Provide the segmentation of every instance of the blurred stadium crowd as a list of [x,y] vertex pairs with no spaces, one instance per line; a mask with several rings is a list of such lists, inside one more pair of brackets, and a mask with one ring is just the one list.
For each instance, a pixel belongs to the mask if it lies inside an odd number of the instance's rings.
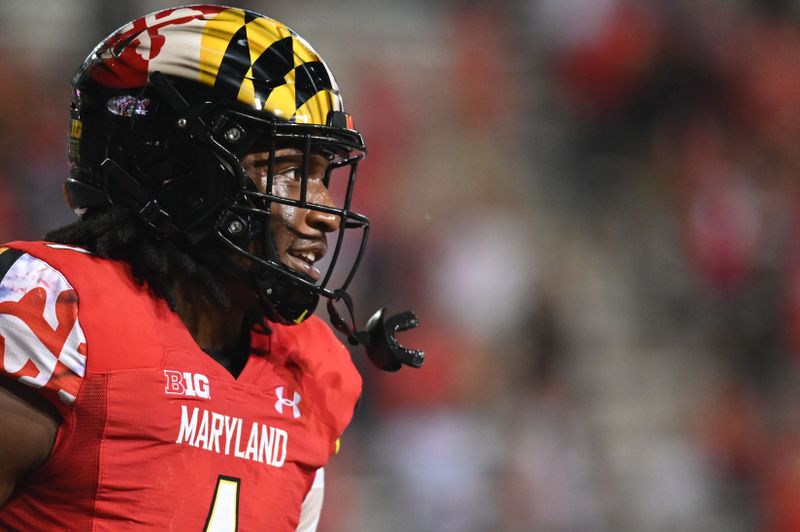
[[[548,0],[464,1],[312,0],[301,2],[259,0],[236,3],[282,20],[309,40],[331,65],[370,151],[360,173],[358,205],[375,223],[371,248],[356,284],[362,313],[388,300],[395,311],[411,305],[421,317],[422,327],[405,339],[425,347],[430,359],[424,369],[380,376],[357,355],[366,378],[365,399],[331,469],[321,531],[466,532],[477,531],[800,530],[800,37],[800,2],[771,0]],[[131,17],[166,5],[151,1],[5,0],[0,7],[0,240],[32,239],[71,219],[59,189],[67,171],[65,145],[70,76],[94,42]]]

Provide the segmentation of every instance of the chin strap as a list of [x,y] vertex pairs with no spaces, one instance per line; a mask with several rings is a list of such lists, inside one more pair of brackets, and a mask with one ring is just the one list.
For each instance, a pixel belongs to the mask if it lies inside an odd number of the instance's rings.
[[[369,359],[380,369],[390,372],[398,371],[403,364],[416,368],[423,366],[425,355],[421,350],[407,348],[400,344],[395,335],[399,332],[415,328],[419,323],[418,318],[411,310],[385,318],[387,307],[378,310],[368,321],[364,330],[358,331],[355,324],[352,299],[347,292],[340,290],[336,292],[336,298],[328,300],[327,306],[332,325],[343,334],[347,336],[348,341],[352,346],[361,345],[365,347]],[[335,301],[342,300],[347,308],[352,324],[348,324],[335,307]]]

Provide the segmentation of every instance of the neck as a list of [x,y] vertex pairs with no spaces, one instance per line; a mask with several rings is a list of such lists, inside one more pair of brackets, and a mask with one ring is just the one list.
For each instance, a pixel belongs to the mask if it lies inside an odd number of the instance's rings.
[[204,295],[204,291],[192,280],[180,279],[176,281],[174,290],[177,306],[177,313],[200,348],[207,352],[223,352],[236,349],[240,343],[245,316],[245,310],[235,305],[229,308],[225,308],[211,301]]

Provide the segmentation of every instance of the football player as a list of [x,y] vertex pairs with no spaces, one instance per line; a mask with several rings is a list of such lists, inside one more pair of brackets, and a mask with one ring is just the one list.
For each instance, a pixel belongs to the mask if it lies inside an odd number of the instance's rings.
[[[281,23],[254,12],[220,6],[196,5],[158,11],[130,22],[100,42],[75,74],[69,133],[70,174],[64,192],[80,220],[48,235],[46,242],[13,242],[0,247],[0,484],[0,529],[51,530],[315,530],[322,502],[323,468],[335,451],[361,392],[361,381],[346,348],[314,313],[320,296],[327,300],[332,323],[354,344],[363,344],[375,365],[390,371],[423,364],[423,352],[400,346],[394,333],[417,325],[411,312],[391,317],[379,310],[363,330],[356,330],[348,289],[363,253],[370,222],[350,208],[357,167],[367,148],[343,106],[338,86],[326,64],[306,41]],[[337,302],[351,314],[347,321],[338,313]]]

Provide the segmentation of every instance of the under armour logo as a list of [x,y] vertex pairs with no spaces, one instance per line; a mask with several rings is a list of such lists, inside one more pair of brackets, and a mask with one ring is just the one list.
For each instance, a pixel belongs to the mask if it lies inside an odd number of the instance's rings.
[[299,393],[295,391],[292,401],[283,397],[285,388],[282,385],[276,388],[275,392],[278,398],[275,404],[275,408],[278,413],[283,414],[283,410],[284,406],[290,406],[293,410],[293,415],[295,419],[299,418],[301,415],[298,405],[301,401],[301,397]]

